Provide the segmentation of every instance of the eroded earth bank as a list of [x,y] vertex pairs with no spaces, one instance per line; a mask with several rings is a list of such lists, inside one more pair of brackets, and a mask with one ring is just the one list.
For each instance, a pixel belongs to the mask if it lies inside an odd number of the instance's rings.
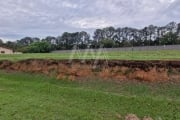
[[136,80],[153,82],[154,81],[175,81],[179,82],[180,80],[180,61],[135,61],[113,60],[97,60],[99,61],[91,60],[71,60],[73,61],[65,60],[58,60],[36,59],[29,59],[27,60],[26,60],[14,62],[6,60],[0,61],[0,68],[1,70],[12,71],[31,72],[36,73],[42,73],[48,75],[58,77],[56,78],[60,79],[79,80],[96,78],[100,79],[109,80]]

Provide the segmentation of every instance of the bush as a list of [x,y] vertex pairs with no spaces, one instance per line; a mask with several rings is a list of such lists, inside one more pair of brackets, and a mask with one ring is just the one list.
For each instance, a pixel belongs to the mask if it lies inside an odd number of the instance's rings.
[[36,42],[31,44],[27,47],[25,47],[23,52],[28,53],[47,53],[51,51],[51,45],[49,43],[45,42]]

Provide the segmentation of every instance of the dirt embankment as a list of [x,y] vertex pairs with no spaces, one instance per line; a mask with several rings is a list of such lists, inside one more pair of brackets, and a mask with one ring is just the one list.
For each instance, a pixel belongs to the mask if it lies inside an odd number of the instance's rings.
[[16,62],[13,62],[5,60],[4,61],[0,61],[0,69],[11,71],[33,72],[34,73],[43,73],[47,75],[53,75],[57,77],[59,79],[66,79],[75,80],[87,78],[92,78],[96,77],[102,79],[127,80],[131,80],[152,81],[167,81],[171,80],[180,81],[180,61],[133,61],[113,60],[105,61],[107,60],[101,60],[94,62],[94,60],[85,60],[87,61],[75,60],[71,61],[71,62],[67,60],[56,60],[34,59],[29,59],[27,60],[20,61]]

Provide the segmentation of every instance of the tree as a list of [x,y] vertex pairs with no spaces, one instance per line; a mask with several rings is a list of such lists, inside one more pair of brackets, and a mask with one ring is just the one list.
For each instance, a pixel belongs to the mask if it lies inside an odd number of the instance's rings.
[[129,41],[125,40],[122,41],[120,46],[123,47],[131,47],[132,45]]
[[100,41],[100,45],[101,45],[106,48],[111,48],[115,46],[115,41],[114,41],[110,39],[105,39]]
[[50,44],[57,45],[57,38],[52,36],[48,36],[44,39],[41,40],[47,42]]
[[98,42],[105,39],[112,39],[112,41],[115,35],[116,31],[114,27],[105,27],[107,28],[100,29],[96,29],[94,33],[94,37],[93,35],[94,40]]
[[13,50],[14,51],[16,51],[17,47],[16,43],[11,41],[7,41],[4,45],[4,46]]
[[84,49],[87,48],[88,45],[90,45],[90,36],[87,32],[83,31],[81,32],[79,32],[78,36],[77,40],[78,38],[77,42],[78,41],[77,45],[78,45],[80,49]]
[[160,41],[161,45],[169,45],[178,44],[178,37],[176,33],[168,32],[170,33],[165,34],[161,39],[160,37]]
[[62,47],[64,49],[72,49],[74,44],[76,43],[76,39],[75,36],[77,36],[77,33],[70,33],[66,32],[64,33],[63,33],[61,37]]
[[180,37],[178,37],[176,43],[176,44],[180,44]]
[[47,42],[41,41],[43,42],[35,42],[31,44],[27,47],[25,47],[24,52],[29,53],[47,53],[51,51],[51,45]]
[[76,45],[80,48],[82,49],[87,47],[88,44],[90,40],[90,35],[83,31],[81,32],[69,33],[67,32],[63,33],[61,37],[58,41],[61,41],[58,43],[61,43],[57,46],[61,45],[61,48],[68,49],[72,49],[74,45]]
[[3,46],[3,40],[0,39],[0,46]]
[[26,37],[22,38],[22,39],[17,41],[18,45],[21,46],[27,46],[31,44],[32,42],[33,44],[33,38],[29,37]]
[[56,37],[51,36],[47,36],[44,40],[43,38],[42,41],[47,42],[51,45],[51,50],[56,50],[57,49],[58,41]]
[[95,40],[93,41],[99,42],[99,41],[104,39],[103,34],[103,30],[99,29],[96,29],[94,33],[93,39]]

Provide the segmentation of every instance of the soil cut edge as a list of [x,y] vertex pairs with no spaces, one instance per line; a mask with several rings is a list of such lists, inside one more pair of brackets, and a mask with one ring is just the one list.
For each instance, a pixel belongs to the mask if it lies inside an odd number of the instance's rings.
[[25,72],[42,73],[48,75],[52,75],[56,77],[58,79],[64,79],[75,80],[87,78],[93,78],[95,77],[106,80],[110,79],[115,80],[135,80],[152,82],[157,81],[180,81],[180,61],[176,60],[177,61],[159,60],[151,60],[147,61],[139,60],[91,60],[93,59],[85,60],[81,60],[77,59],[71,60],[63,60],[43,59],[26,59],[28,60],[24,60],[13,62],[8,60],[4,60],[0,61],[0,69],[10,71],[18,71]]

